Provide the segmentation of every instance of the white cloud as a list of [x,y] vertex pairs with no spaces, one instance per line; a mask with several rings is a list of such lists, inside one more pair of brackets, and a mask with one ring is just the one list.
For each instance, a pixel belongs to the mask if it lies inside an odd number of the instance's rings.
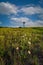
[[16,26],[12,25],[7,26],[10,27],[12,27],[17,28],[21,26],[14,25]]
[[3,2],[0,2],[0,14],[5,14],[9,15],[10,14],[16,14],[18,11],[18,7],[16,5],[6,2],[7,3]]
[[26,14],[32,15],[33,14],[38,14],[43,13],[43,7],[42,9],[39,5],[38,7],[29,6],[27,7],[22,7],[21,10],[23,12]]
[[37,20],[35,21],[33,23],[33,21],[26,23],[27,28],[28,26],[31,27],[43,27],[43,21],[39,20]]
[[14,26],[15,22],[18,22],[20,24],[21,23],[22,25],[22,22],[25,22],[25,26],[28,27],[39,27],[43,26],[43,21],[39,20],[33,21],[30,19],[26,17],[22,17],[18,18],[11,18],[11,24],[13,24]]
[[23,7],[17,6],[14,4],[12,4],[8,2],[0,2],[0,14],[7,14],[5,15],[13,14],[17,14],[18,12],[21,13],[19,12],[26,14],[26,15],[39,14],[43,14],[43,8],[42,8],[39,6],[31,6],[34,4],[30,5],[24,6]]
[[12,21],[19,22],[26,22],[31,21],[26,17],[21,17],[19,18],[11,18]]

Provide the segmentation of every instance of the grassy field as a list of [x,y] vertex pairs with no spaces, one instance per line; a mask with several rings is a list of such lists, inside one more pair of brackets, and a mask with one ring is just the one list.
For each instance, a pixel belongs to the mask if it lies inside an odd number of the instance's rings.
[[43,27],[35,27],[37,28],[34,27],[32,28],[0,28],[0,65],[43,65]]

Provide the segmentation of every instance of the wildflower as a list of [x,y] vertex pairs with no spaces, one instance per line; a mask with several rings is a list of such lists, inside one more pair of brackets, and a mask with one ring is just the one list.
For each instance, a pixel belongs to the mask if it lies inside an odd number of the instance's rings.
[[28,49],[28,54],[32,54],[31,53]]
[[27,35],[26,34],[22,36],[23,38]]
[[31,43],[32,42],[28,41],[28,44],[31,45]]
[[19,50],[19,47],[16,47],[16,50]]

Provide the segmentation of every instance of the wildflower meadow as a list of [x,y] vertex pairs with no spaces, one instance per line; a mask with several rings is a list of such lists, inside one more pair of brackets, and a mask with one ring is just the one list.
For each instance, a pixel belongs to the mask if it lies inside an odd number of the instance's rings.
[[43,27],[33,28],[35,27],[31,28],[9,28],[5,27],[7,28],[0,28],[0,65],[43,65]]

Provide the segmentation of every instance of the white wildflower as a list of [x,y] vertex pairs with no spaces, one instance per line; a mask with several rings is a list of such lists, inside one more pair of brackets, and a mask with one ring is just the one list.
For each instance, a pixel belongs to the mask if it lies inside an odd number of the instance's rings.
[[28,49],[28,54],[32,54],[31,53]]
[[31,43],[32,42],[28,41],[28,44],[31,45]]
[[19,50],[19,47],[16,47],[16,50]]

